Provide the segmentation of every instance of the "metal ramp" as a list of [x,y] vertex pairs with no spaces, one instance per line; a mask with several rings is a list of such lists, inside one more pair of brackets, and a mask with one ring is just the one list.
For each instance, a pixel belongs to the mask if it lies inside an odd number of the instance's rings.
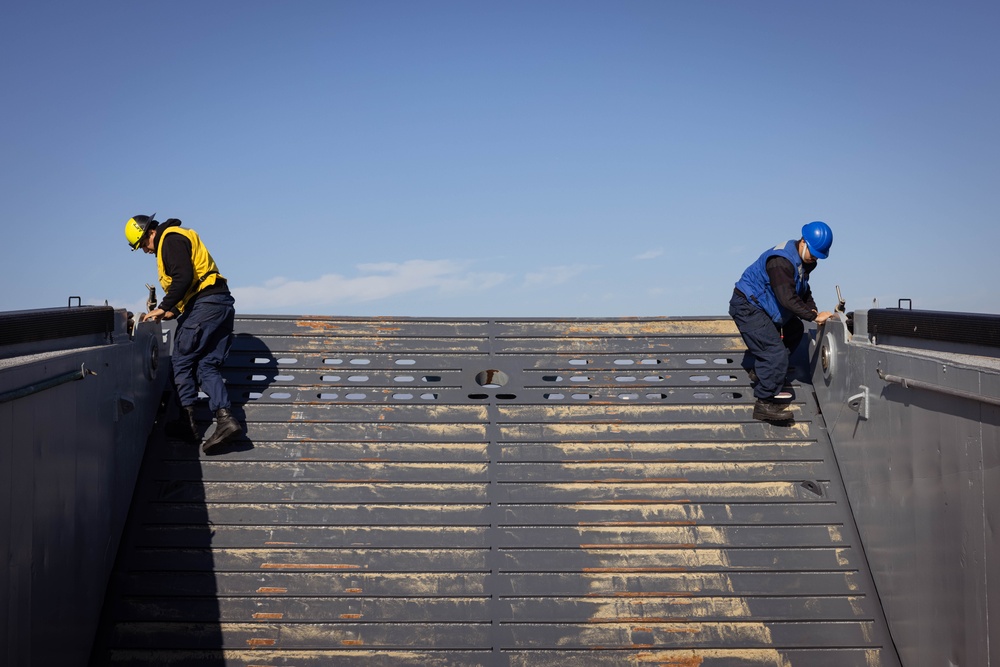
[[195,447],[153,437],[94,656],[94,665],[220,665],[306,667],[322,665],[603,665],[873,667],[898,666],[812,387],[796,383],[795,425],[784,427],[754,421],[741,340],[729,319],[456,320],[242,317],[227,368],[231,394],[249,437],[218,456],[201,456]]

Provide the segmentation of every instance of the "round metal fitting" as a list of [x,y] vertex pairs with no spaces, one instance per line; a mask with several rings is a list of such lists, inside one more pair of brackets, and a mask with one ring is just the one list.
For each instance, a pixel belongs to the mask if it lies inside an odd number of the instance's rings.
[[820,362],[824,378],[828,382],[831,380],[836,370],[837,345],[835,338],[829,335],[825,335],[822,340],[820,351]]
[[151,381],[155,379],[159,368],[160,352],[156,337],[154,336],[147,336],[146,349],[144,356],[144,363],[143,368],[145,377]]

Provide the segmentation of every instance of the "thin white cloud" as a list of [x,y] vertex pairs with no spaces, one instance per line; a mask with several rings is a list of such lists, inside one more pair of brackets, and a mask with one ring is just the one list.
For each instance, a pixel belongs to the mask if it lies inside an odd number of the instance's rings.
[[643,261],[647,260],[651,260],[661,256],[664,254],[664,250],[661,248],[655,248],[657,249],[652,249],[635,256],[634,260],[639,260]]
[[526,273],[523,283],[523,287],[529,287],[549,286],[563,284],[568,282],[577,276],[586,271],[596,268],[595,266],[587,265],[561,265],[559,266],[547,267],[539,271]]
[[291,280],[281,277],[269,279],[259,286],[235,287],[232,291],[242,309],[274,309],[377,301],[423,290],[436,290],[452,293],[486,290],[502,283],[509,276],[494,272],[474,272],[469,270],[470,263],[451,260],[409,260],[401,263],[388,262],[361,264],[356,267],[360,275],[349,277],[338,274],[327,274],[312,280]]

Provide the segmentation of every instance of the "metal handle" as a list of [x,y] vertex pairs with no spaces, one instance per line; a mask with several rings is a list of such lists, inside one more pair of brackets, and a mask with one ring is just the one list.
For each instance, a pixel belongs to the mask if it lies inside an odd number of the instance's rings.
[[88,375],[96,375],[95,371],[87,370],[83,364],[79,370],[62,374],[34,384],[0,394],[0,404],[28,396],[53,387],[72,381],[84,379]]
[[917,388],[966,399],[1000,406],[1000,397],[985,396],[971,392],[955,389],[918,380],[910,379],[884,373],[882,369],[878,369],[877,373],[880,378],[886,382],[890,383],[899,384],[905,388]]

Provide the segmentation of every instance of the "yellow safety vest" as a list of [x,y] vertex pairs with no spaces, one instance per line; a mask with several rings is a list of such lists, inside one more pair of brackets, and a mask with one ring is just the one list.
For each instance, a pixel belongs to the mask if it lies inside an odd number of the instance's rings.
[[197,293],[214,284],[223,277],[219,272],[216,263],[196,232],[190,229],[173,226],[162,230],[162,235],[157,248],[157,264],[159,275],[159,281],[165,293],[169,290],[172,279],[165,271],[161,251],[163,242],[167,234],[177,233],[182,235],[190,241],[192,252],[191,260],[194,271],[194,278],[188,291],[175,307],[178,312],[183,312],[188,301]]

